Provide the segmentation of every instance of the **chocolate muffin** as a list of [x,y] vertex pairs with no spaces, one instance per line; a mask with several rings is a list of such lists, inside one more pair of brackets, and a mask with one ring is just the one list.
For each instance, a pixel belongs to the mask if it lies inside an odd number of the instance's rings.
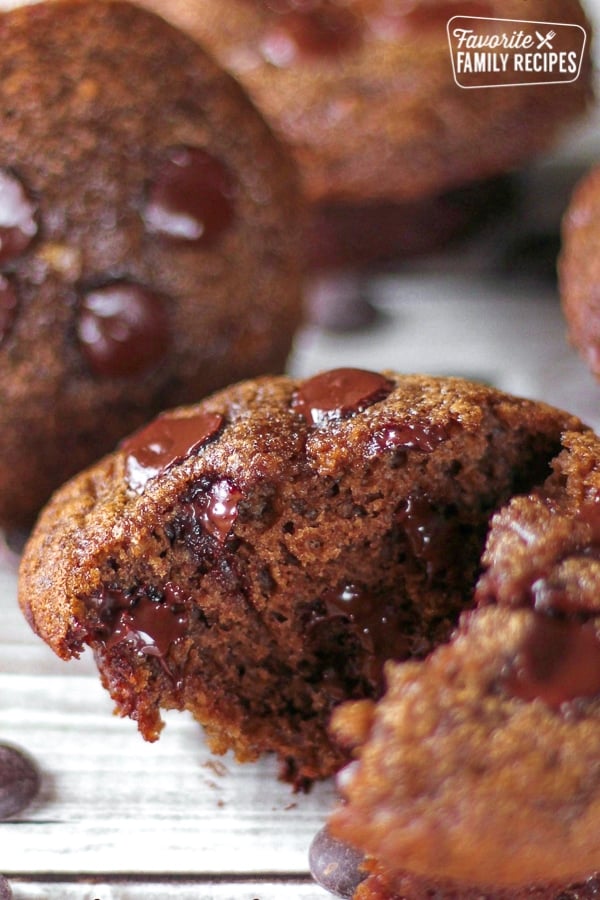
[[390,663],[386,669],[387,689],[382,701],[347,705],[335,711],[332,729],[339,739],[356,747],[357,760],[339,778],[345,803],[334,812],[329,825],[334,835],[362,849],[370,858],[365,865],[370,874],[355,893],[356,899],[437,896],[456,898],[586,898],[598,895],[600,860],[596,837],[600,820],[600,782],[597,760],[600,749],[600,505],[600,439],[591,433],[567,433],[549,479],[528,495],[516,497],[493,517],[476,594],[477,611],[466,613],[450,643],[437,649],[425,662]]
[[308,272],[327,270],[378,270],[439,251],[463,240],[516,207],[520,189],[512,176],[501,176],[497,178],[474,182],[439,195],[402,202],[367,202],[355,205],[345,202],[313,204],[306,219],[305,254]]
[[0,14],[0,505],[0,526],[27,526],[53,490],[68,477],[113,448],[118,440],[163,408],[195,399],[235,379],[283,369],[301,306],[298,239],[299,203],[293,166],[238,85],[189,38],[152,13],[123,2],[83,2],[42,3]]
[[348,757],[330,740],[327,729],[331,711],[342,700],[380,695],[384,660],[423,657],[450,635],[462,610],[471,605],[490,515],[511,497],[543,481],[565,430],[584,427],[566,413],[465,380],[338,369],[302,381],[282,376],[243,382],[194,405],[165,413],[121,444],[118,450],[59,490],[42,513],[22,558],[19,592],[21,605],[32,627],[64,659],[78,655],[87,644],[93,648],[102,679],[121,714],[134,717],[145,739],[154,740],[161,729],[160,708],[188,709],[204,725],[214,751],[233,749],[240,760],[252,760],[265,751],[278,754],[284,776],[297,784],[333,773]]
[[[416,0],[412,2],[381,0],[164,0],[144,0],[193,35],[240,80],[278,135],[289,144],[300,167],[305,194],[313,202],[412,201],[512,170],[547,148],[564,125],[583,112],[590,97],[591,67],[587,51],[580,74],[569,83],[520,85],[518,90],[466,90],[454,81],[446,24],[454,16],[509,20],[507,32],[517,29],[511,20],[520,20],[521,31],[529,28],[521,20],[589,26],[578,0],[530,0],[525,11],[521,0]],[[494,85],[505,76],[496,73]],[[535,80],[549,80],[545,74]]]
[[567,321],[569,338],[596,377],[600,377],[600,260],[598,250],[600,246],[600,166],[595,166],[580,182],[574,191],[563,221],[561,254],[559,261],[559,280],[563,310]]

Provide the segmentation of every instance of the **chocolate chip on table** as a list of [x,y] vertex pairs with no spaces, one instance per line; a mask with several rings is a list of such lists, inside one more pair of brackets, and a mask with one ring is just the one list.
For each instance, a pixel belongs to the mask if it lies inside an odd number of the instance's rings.
[[40,776],[37,768],[31,759],[21,750],[8,744],[0,744],[0,820],[17,814],[27,807],[37,793],[40,785]]
[[380,314],[366,296],[362,280],[351,275],[338,275],[314,277],[307,288],[305,304],[306,319],[310,324],[327,331],[338,333],[349,333],[363,330],[374,324]]
[[358,851],[333,837],[325,826],[317,834],[312,841],[309,851],[309,865],[312,877],[321,887],[344,900],[350,900],[359,884],[363,881],[367,873],[362,870],[363,855]]
[[0,900],[12,900],[13,896],[12,890],[8,881],[5,877],[0,875]]

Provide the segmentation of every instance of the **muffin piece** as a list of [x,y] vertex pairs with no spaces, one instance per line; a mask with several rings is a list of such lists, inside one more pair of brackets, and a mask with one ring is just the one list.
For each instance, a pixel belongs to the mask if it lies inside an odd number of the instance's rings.
[[596,837],[600,823],[600,612],[600,439],[591,433],[565,434],[562,450],[545,485],[526,496],[516,497],[493,518],[476,595],[479,610],[465,614],[454,638],[421,663],[389,664],[386,669],[387,691],[379,703],[348,704],[334,712],[333,731],[343,742],[357,745],[357,759],[339,779],[346,803],[335,811],[329,823],[334,835],[355,845],[371,857],[366,866],[372,873],[355,893],[356,898],[419,897],[436,890],[443,897],[592,897],[597,894],[600,859]]
[[298,252],[298,195],[293,167],[237,84],[190,39],[153,14],[124,2],[45,2],[0,15],[0,526],[27,526],[51,492],[69,476],[115,447],[116,441],[163,408],[196,399],[236,379],[283,368],[301,306]]
[[559,262],[559,280],[563,310],[567,321],[569,338],[596,377],[600,377],[600,255],[598,251],[600,244],[600,165],[592,169],[580,182],[574,191],[563,221],[562,234],[562,247]]
[[143,0],[198,38],[244,85],[277,134],[289,144],[298,162],[306,195],[313,202],[405,201],[434,196],[448,189],[493,176],[523,164],[550,145],[561,127],[583,112],[590,97],[591,69],[588,52],[578,79],[566,84],[520,86],[518,90],[468,90],[454,83],[446,25],[454,15],[578,24],[590,30],[578,0],[529,0],[525,12],[521,0],[416,0],[412,2],[381,0],[157,0]]
[[273,750],[296,783],[332,773],[346,757],[328,738],[327,725],[332,708],[343,699],[379,695],[383,661],[427,654],[434,645],[446,639],[471,598],[490,515],[511,496],[542,481],[566,427],[583,427],[565,413],[467,381],[339,369],[299,381],[284,377],[265,378],[231,387],[196,406],[170,411],[127,440],[117,451],[58,491],[42,514],[24,554],[20,574],[20,602],[32,626],[63,659],[79,654],[86,643],[93,647],[103,681],[121,713],[133,716],[146,739],[158,737],[161,708],[188,708],[205,727],[214,751],[233,749],[242,761]]

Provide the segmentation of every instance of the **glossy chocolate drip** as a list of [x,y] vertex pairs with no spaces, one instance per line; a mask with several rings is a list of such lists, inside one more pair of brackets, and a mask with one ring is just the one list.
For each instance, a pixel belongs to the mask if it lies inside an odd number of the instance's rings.
[[303,382],[293,396],[291,402],[292,408],[310,424],[319,425],[327,421],[348,417],[363,410],[386,397],[394,388],[393,382],[378,373],[352,368],[340,368],[319,374]]
[[536,613],[532,627],[512,669],[504,681],[505,688],[516,697],[529,701],[539,698],[553,708],[559,708],[563,703],[579,698],[596,696],[600,691],[600,638],[597,632],[595,619],[584,622],[571,619],[557,618],[541,613]]
[[225,421],[221,414],[209,412],[187,417],[178,417],[167,414],[158,417],[147,426],[121,443],[120,449],[127,454],[125,466],[128,486],[134,491],[141,492],[150,479],[160,474],[198,450],[208,441],[219,433]]
[[219,480],[212,485],[200,512],[202,524],[208,532],[222,542],[227,538],[238,516],[238,505],[243,496],[242,492],[235,486],[226,480]]
[[456,560],[460,558],[460,530],[455,517],[446,517],[442,511],[436,508],[426,496],[416,494],[404,500],[396,515],[397,522],[405,534],[411,551],[415,558],[424,564],[428,578],[432,579],[441,574],[445,574],[454,567]]
[[98,614],[99,624],[93,637],[110,649],[124,641],[131,642],[139,653],[164,658],[173,644],[184,638],[187,632],[188,618],[186,608],[190,600],[177,584],[169,582],[162,588],[161,596],[154,590],[140,588],[130,593],[117,589],[106,588],[91,601]]
[[0,343],[5,339],[10,332],[16,317],[18,304],[16,294],[13,285],[7,279],[0,275]]
[[164,300],[148,289],[137,284],[123,281],[112,283],[88,292],[82,299],[78,315],[77,332],[83,354],[93,375],[109,378],[118,378],[138,376],[159,365],[170,347],[169,323]]
[[180,504],[179,511],[172,524],[174,539],[182,540],[195,552],[202,547],[207,535],[223,544],[229,536],[238,516],[239,503],[243,496],[242,491],[234,484],[225,478],[214,481],[203,479],[192,486]]
[[234,218],[234,183],[230,172],[224,164],[201,148],[187,147],[175,147],[170,150],[168,156],[162,163],[149,187],[147,201],[143,214],[144,221],[148,230],[173,240],[196,243],[211,244],[230,226]]
[[400,660],[409,655],[410,647],[403,621],[398,611],[387,598],[371,594],[361,586],[354,584],[347,584],[336,590],[327,591],[321,598],[328,618],[341,617],[346,618],[354,627],[364,648],[371,658],[367,666],[367,675],[375,681],[379,681],[384,662],[389,659]]
[[350,9],[342,8],[326,2],[313,2],[300,5],[279,6],[274,21],[267,26],[260,43],[261,53],[268,62],[282,68],[297,62],[308,62],[338,57],[361,46],[363,34],[360,21]]
[[0,263],[3,264],[19,256],[26,250],[37,233],[38,229],[36,219],[37,207],[28,196],[22,184],[14,174],[4,169],[0,169]]
[[374,433],[373,442],[376,448],[380,450],[409,449],[416,449],[428,453],[433,452],[439,444],[448,439],[450,435],[449,428],[441,424],[414,422],[405,423],[391,423],[379,429]]

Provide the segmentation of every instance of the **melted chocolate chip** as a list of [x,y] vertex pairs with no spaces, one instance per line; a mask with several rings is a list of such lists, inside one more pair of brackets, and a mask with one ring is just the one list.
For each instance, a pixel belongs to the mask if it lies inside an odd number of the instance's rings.
[[352,898],[357,887],[365,879],[366,873],[360,868],[364,858],[360,852],[333,837],[325,826],[315,835],[309,849],[309,865],[311,874],[316,882],[326,890],[345,900]]
[[240,490],[226,480],[220,480],[213,484],[206,498],[206,503],[201,512],[202,523],[207,531],[222,542],[227,538],[238,515],[238,505],[243,496]]
[[263,56],[268,62],[282,68],[300,61],[308,62],[320,59],[334,58],[361,47],[363,34],[359,20],[350,9],[342,8],[325,2],[304,4],[303,8],[281,8],[275,21],[267,27],[260,43],[260,49]]
[[158,417],[147,426],[121,443],[120,449],[127,454],[125,466],[128,487],[140,493],[150,479],[164,472],[196,451],[219,433],[224,423],[224,417],[217,413],[201,413],[190,417],[178,417],[167,414]]
[[13,285],[7,279],[0,275],[0,344],[9,334],[16,317],[17,307],[17,297]]
[[439,575],[444,575],[447,579],[451,579],[456,560],[460,558],[461,530],[454,516],[447,516],[425,496],[415,494],[404,501],[397,512],[396,519],[406,536],[410,548],[415,558],[424,565],[429,581],[433,580]]
[[169,322],[163,299],[148,289],[137,284],[122,281],[113,283],[90,291],[82,298],[77,323],[77,333],[83,354],[93,374],[108,378],[118,378],[138,376],[159,365],[170,347]]
[[98,614],[99,623],[93,637],[102,641],[109,649],[124,641],[132,643],[138,653],[164,658],[173,644],[184,638],[187,632],[188,618],[186,608],[190,600],[180,586],[170,582],[165,585],[160,593],[155,590],[140,588],[128,593],[119,589],[105,588],[90,601]]
[[192,486],[182,503],[181,510],[172,524],[176,539],[185,541],[191,548],[196,549],[200,546],[207,535],[223,543],[227,539],[238,516],[239,502],[244,496],[239,488],[226,479],[211,482],[206,478]]
[[209,244],[215,241],[232,223],[234,216],[234,183],[230,172],[224,164],[201,148],[179,146],[170,149],[167,157],[160,166],[149,187],[147,201],[143,214],[144,221],[148,230],[173,240],[196,243]]
[[23,186],[16,176],[5,169],[0,169],[0,263],[3,264],[19,256],[26,250],[37,233],[38,228],[35,217],[37,212],[37,207],[28,196]]
[[428,453],[433,452],[438,445],[448,439],[450,435],[449,429],[444,425],[432,423],[408,423],[391,423],[382,427],[375,432],[373,439],[374,444],[379,450],[416,449]]
[[30,758],[19,749],[10,745],[0,744],[0,819],[4,819],[19,813],[28,806],[38,792],[40,784],[40,776],[36,766]]
[[320,600],[325,606],[327,618],[344,617],[352,624],[358,633],[360,641],[370,658],[366,666],[367,675],[376,683],[380,682],[383,666],[386,660],[393,659],[399,660],[407,657],[410,653],[410,645],[407,637],[406,622],[397,606],[385,598],[373,595],[360,586],[353,584],[346,584],[340,589],[327,591]]
[[558,708],[564,703],[579,698],[595,696],[600,693],[600,638],[595,620],[584,622],[555,617],[536,612],[533,626],[524,644],[513,667],[504,680],[504,686],[512,695],[528,701],[538,698],[553,708]]
[[328,421],[348,417],[363,410],[386,397],[394,388],[393,382],[378,373],[352,368],[340,368],[322,373],[304,381],[292,397],[291,407],[310,424],[320,425]]

